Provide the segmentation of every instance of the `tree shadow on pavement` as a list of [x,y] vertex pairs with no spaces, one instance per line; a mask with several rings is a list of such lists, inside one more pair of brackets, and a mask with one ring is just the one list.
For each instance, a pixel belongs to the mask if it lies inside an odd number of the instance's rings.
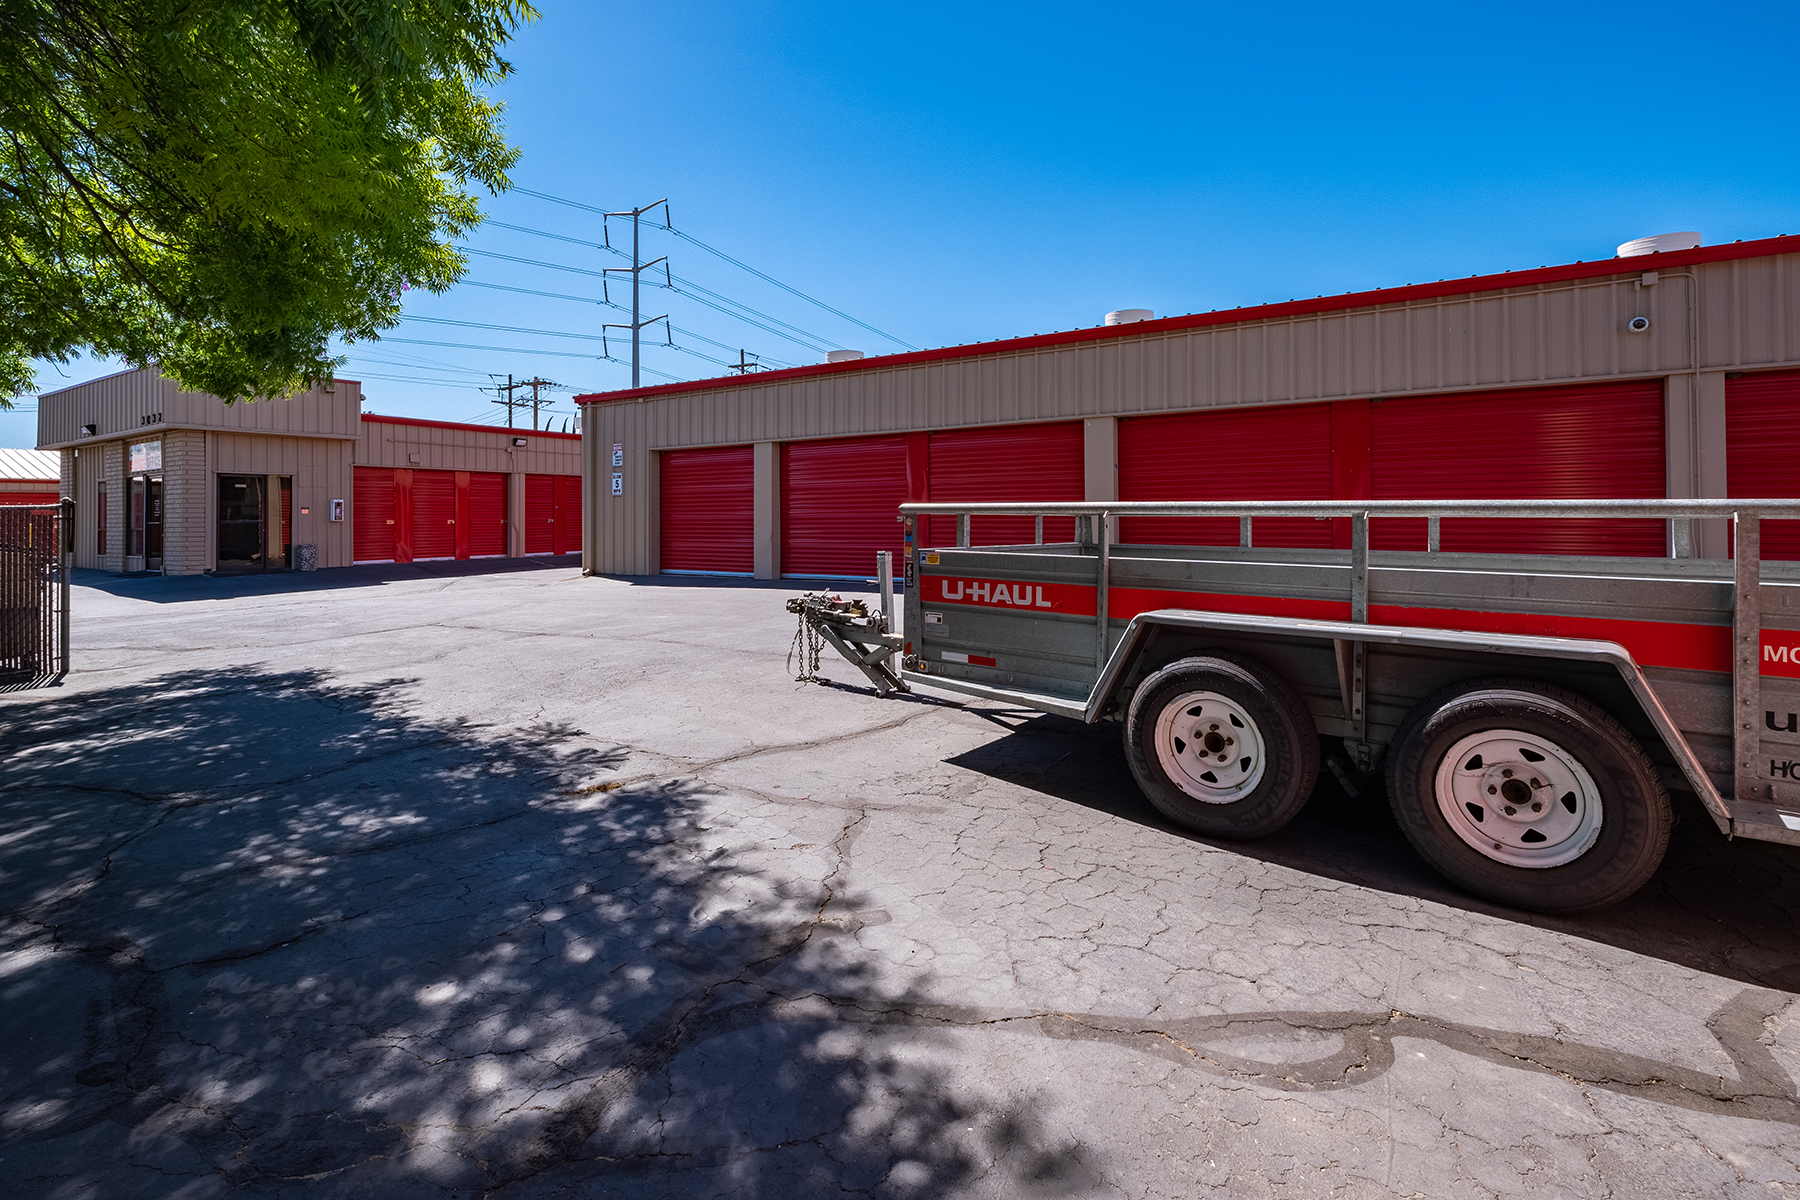
[[912,991],[877,974],[850,935],[886,917],[863,907],[828,856],[816,877],[774,878],[729,838],[728,799],[692,782],[635,773],[630,753],[573,728],[434,723],[407,715],[408,680],[349,687],[315,671],[171,673],[145,683],[9,706],[0,766],[0,984],[10,1036],[0,1051],[0,1140],[13,1195],[139,1197],[263,1194],[438,1196],[941,1195],[965,1186],[1051,1196],[1092,1188],[1091,1150],[1046,1133],[1033,1111],[953,1076],[953,1031],[870,1019]]
[[1408,844],[1392,816],[1379,778],[1352,797],[1325,771],[1310,801],[1295,820],[1272,837],[1248,843],[1209,839],[1184,831],[1157,812],[1141,794],[1127,766],[1116,722],[1090,726],[1044,713],[984,713],[1008,730],[1005,736],[947,760],[955,765],[1175,836],[1332,879],[1548,928],[1747,983],[1800,993],[1800,949],[1792,932],[1800,923],[1800,850],[1723,836],[1697,802],[1685,793],[1674,794],[1678,821],[1663,868],[1640,892],[1617,906],[1575,916],[1549,916],[1497,906],[1460,891],[1430,869]]

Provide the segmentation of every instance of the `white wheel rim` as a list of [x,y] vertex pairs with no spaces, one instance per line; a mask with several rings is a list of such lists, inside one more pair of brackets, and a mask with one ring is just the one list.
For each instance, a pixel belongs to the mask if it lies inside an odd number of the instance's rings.
[[1229,804],[1247,795],[1261,782],[1265,768],[1265,744],[1258,726],[1245,709],[1230,698],[1216,692],[1198,691],[1178,696],[1163,707],[1154,729],[1154,748],[1165,775],[1187,795],[1208,804]]
[[1435,778],[1435,793],[1439,809],[1455,834],[1484,857],[1510,866],[1541,869],[1563,865],[1577,859],[1593,845],[1602,829],[1603,809],[1600,793],[1591,776],[1573,756],[1548,738],[1515,730],[1499,729],[1475,733],[1456,742],[1440,761]]

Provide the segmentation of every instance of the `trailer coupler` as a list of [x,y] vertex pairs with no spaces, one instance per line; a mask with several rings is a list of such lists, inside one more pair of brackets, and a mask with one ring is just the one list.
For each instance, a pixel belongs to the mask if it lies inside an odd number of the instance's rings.
[[795,653],[799,654],[801,671],[794,678],[803,681],[821,680],[818,670],[822,645],[829,644],[873,682],[882,696],[892,692],[908,693],[911,689],[895,672],[891,659],[904,648],[902,639],[890,632],[886,614],[870,614],[864,601],[819,593],[809,593],[787,600],[787,610],[798,617],[798,625],[787,663],[791,672]]

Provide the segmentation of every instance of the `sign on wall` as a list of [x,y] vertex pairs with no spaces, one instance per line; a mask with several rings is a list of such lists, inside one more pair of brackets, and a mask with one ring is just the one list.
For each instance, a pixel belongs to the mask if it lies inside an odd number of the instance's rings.
[[148,471],[157,471],[162,469],[162,445],[160,440],[148,442],[131,444],[129,448],[129,471],[134,473]]

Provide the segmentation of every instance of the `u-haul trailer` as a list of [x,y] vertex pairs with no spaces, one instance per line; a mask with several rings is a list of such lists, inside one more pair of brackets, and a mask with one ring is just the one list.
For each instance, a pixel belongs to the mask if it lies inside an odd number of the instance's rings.
[[[1800,519],[1800,500],[1633,500],[902,505],[907,543],[904,635],[889,633],[881,617],[838,624],[833,643],[860,642],[863,668],[883,690],[921,685],[1091,721],[1121,721],[1129,764],[1149,800],[1171,819],[1202,834],[1248,840],[1279,830],[1309,798],[1321,766],[1321,739],[1339,739],[1353,770],[1386,769],[1389,800],[1408,839],[1435,868],[1468,890],[1517,907],[1568,911],[1617,902],[1642,885],[1661,863],[1672,825],[1667,786],[1692,790],[1725,834],[1800,845],[1800,563],[1761,561],[1761,522]],[[1559,554],[1444,553],[1443,524],[1474,519],[1542,522],[1665,521],[1670,555],[1657,559]],[[1235,518],[1241,533],[1237,547],[1120,544],[1116,522],[1140,517]],[[1271,549],[1254,544],[1258,521],[1300,517],[1348,524],[1348,549]],[[1037,517],[1035,544],[971,546],[971,522],[994,516]],[[1692,520],[1731,520],[1734,558],[1726,562],[1690,558]],[[956,545],[929,547],[914,537],[932,515],[955,518]],[[1045,544],[1043,521],[1074,517],[1074,541]],[[1372,523],[1387,544],[1416,529],[1417,550],[1370,550]],[[885,666],[884,651],[902,657],[897,679]]]

